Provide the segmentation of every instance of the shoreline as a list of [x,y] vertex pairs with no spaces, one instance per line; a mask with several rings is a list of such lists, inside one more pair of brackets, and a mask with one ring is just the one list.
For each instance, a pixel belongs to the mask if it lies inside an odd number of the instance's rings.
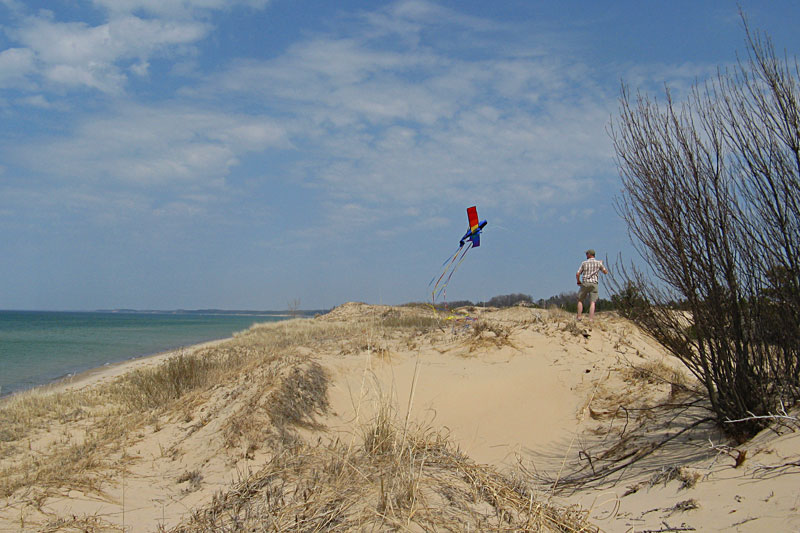
[[110,381],[131,371],[155,366],[175,355],[182,353],[191,353],[226,342],[235,337],[229,336],[223,338],[206,341],[199,343],[139,356],[120,361],[107,364],[57,378],[48,383],[13,392],[7,395],[0,396],[0,405],[28,395],[45,394],[54,394],[87,389]]

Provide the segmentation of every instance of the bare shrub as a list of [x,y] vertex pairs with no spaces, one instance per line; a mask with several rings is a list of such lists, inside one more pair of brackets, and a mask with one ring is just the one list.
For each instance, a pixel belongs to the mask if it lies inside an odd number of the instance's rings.
[[[664,103],[622,89],[620,116],[611,129],[624,190],[617,204],[637,248],[656,280],[637,268],[616,268],[620,274],[611,281],[623,313],[675,354],[703,384],[718,422],[772,412],[781,401],[793,403],[800,399],[800,249],[800,71],[797,61],[779,60],[769,40],[752,34],[745,21],[750,58],[704,85],[696,85],[685,103],[676,105],[668,89]],[[743,439],[764,426],[756,418],[740,424],[724,426],[733,435]]]

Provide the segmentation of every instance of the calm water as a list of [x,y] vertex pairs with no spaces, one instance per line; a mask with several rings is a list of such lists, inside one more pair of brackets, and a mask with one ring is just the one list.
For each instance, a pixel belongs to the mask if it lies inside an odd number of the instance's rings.
[[97,367],[206,341],[229,337],[235,332],[249,328],[254,323],[280,320],[284,317],[268,316],[204,315],[192,314],[151,314],[96,312],[32,312],[0,311],[0,396],[52,382],[56,379]]

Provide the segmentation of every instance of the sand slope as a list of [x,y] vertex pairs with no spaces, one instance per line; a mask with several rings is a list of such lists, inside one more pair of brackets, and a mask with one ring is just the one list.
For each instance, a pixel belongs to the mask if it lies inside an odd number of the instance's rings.
[[[578,324],[563,312],[521,308],[468,310],[461,314],[435,316],[438,327],[413,324],[419,309],[347,304],[313,321],[326,332],[313,338],[299,335],[269,350],[258,348],[276,329],[264,328],[246,339],[196,349],[251,350],[273,354],[223,382],[183,396],[168,410],[151,410],[108,443],[94,438],[90,415],[101,407],[82,407],[35,422],[23,441],[3,438],[0,471],[16,481],[14,466],[28,456],[36,457],[35,476],[0,500],[0,531],[37,530],[153,531],[186,523],[194,510],[208,509],[214,494],[224,494],[275,459],[277,447],[296,437],[308,443],[338,442],[349,450],[363,445],[364,427],[388,408],[399,427],[434,428],[478,466],[487,465],[535,491],[539,500],[564,508],[580,509],[591,523],[607,531],[800,531],[800,435],[793,420],[742,445],[732,446],[709,421],[691,379],[671,357],[630,323],[613,315],[601,314],[593,325]],[[276,424],[275,403],[279,380],[303,373],[313,377],[313,361],[328,375],[327,404],[311,418]],[[82,467],[83,476],[43,474],[42,464],[74,464],[81,460],[81,443],[92,443],[91,463]],[[125,372],[115,367],[113,376],[97,374],[72,386],[85,392]],[[385,324],[405,321],[410,325],[388,328]]]

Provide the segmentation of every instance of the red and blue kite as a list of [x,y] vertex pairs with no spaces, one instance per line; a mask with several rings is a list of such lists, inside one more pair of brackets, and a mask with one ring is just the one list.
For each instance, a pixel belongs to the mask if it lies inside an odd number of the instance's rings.
[[476,205],[467,209],[469,228],[466,234],[460,239],[460,247],[464,246],[466,239],[471,240],[471,247],[476,247],[480,246],[480,235],[483,228],[487,225],[487,221],[485,220],[479,222]]
[[[443,293],[446,295],[446,287],[456,270],[463,260],[468,250],[471,248],[480,246],[480,236],[483,229],[487,224],[487,220],[479,221],[476,205],[467,209],[469,228],[459,242],[459,247],[453,255],[446,260],[443,264],[444,269],[432,289],[432,301],[435,303],[436,298]],[[433,284],[433,278],[429,284]],[[443,278],[445,280],[442,285]]]

